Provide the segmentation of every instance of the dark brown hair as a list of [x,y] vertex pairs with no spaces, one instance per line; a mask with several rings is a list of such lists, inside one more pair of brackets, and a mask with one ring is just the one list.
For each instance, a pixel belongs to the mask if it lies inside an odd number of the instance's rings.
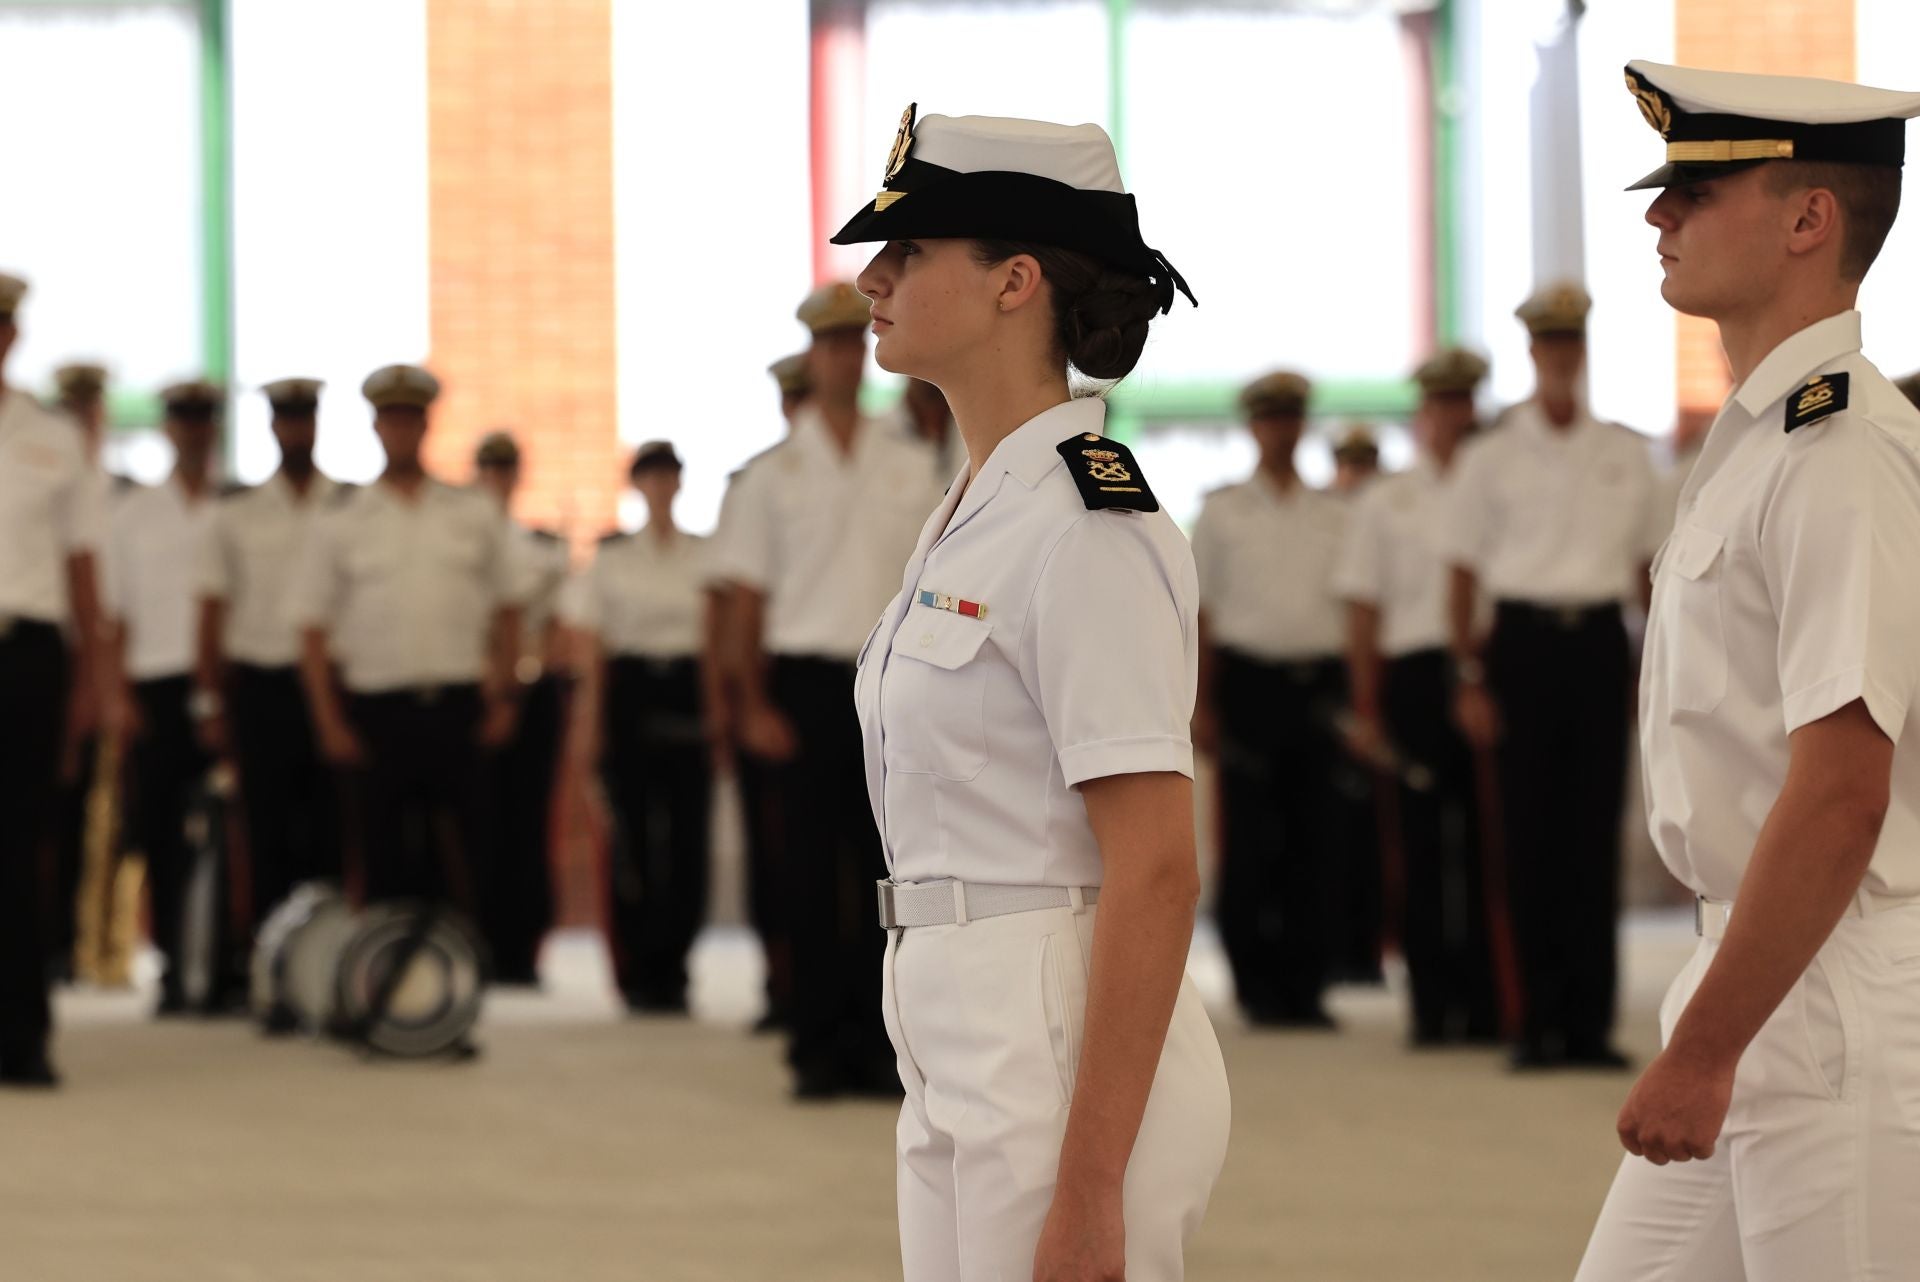
[[990,267],[1022,254],[1034,257],[1051,286],[1055,317],[1055,345],[1060,359],[1089,378],[1108,381],[1123,378],[1136,367],[1146,342],[1150,319],[1160,311],[1158,289],[1148,278],[1112,269],[1089,255],[1056,247],[997,240],[975,240],[973,255],[979,266]]
[[1767,165],[1769,188],[1776,196],[1785,196],[1796,190],[1822,188],[1832,192],[1843,212],[1841,271],[1846,280],[1861,282],[1881,251],[1898,213],[1902,188],[1900,168],[1839,162],[1775,161]]

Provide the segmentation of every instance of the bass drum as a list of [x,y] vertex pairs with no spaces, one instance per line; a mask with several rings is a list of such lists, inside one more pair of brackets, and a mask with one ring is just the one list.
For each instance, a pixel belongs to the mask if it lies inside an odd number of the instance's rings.
[[336,1026],[343,1034],[380,1053],[409,1058],[472,1053],[468,1035],[480,1016],[485,983],[484,947],[468,922],[444,906],[396,901],[368,908],[342,951],[335,974]]
[[309,950],[319,937],[308,932],[319,921],[319,933],[325,933],[325,922],[332,914],[329,910],[344,903],[338,889],[326,882],[308,882],[297,887],[268,916],[258,931],[250,967],[249,1006],[252,1013],[268,1033],[292,1032],[303,1026],[291,994],[291,961],[297,942],[305,936]]
[[336,1013],[335,992],[339,960],[356,927],[356,915],[350,903],[336,888],[318,882],[299,887],[286,903],[290,907],[304,900],[307,910],[288,934],[282,953],[278,986],[283,1013],[281,1026],[317,1036],[333,1032]]

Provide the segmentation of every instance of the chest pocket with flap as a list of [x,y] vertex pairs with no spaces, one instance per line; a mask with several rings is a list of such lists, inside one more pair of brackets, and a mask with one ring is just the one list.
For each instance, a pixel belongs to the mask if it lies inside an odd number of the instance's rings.
[[1667,641],[1662,655],[1670,700],[1675,711],[1703,713],[1714,711],[1725,694],[1728,674],[1722,583],[1725,572],[1725,536],[1689,522],[1676,533],[1664,556],[1668,581],[1660,607],[1667,611]]
[[922,773],[962,782],[976,778],[988,763],[984,705],[988,663],[983,651],[992,623],[914,604],[896,632],[884,678],[882,705],[887,769],[904,773]]

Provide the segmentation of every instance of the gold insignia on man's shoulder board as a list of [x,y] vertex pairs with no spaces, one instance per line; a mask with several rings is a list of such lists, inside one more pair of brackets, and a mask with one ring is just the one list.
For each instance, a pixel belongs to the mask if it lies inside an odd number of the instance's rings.
[[1787,399],[1785,429],[1789,434],[1800,428],[1824,419],[1847,408],[1850,376],[1844,372],[1812,376],[1796,393],[1790,393]]

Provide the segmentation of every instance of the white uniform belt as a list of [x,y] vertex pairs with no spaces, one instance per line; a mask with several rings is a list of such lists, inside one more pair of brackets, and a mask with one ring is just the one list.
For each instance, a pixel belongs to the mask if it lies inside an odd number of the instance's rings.
[[[1733,902],[1712,899],[1696,895],[1695,908],[1696,935],[1705,940],[1716,941],[1724,938],[1734,907]],[[1862,888],[1850,903],[1845,915],[1851,917],[1866,917],[1920,903],[1920,896],[1892,896]]]
[[911,884],[882,880],[877,883],[880,926],[886,929],[955,924],[1025,912],[1068,907],[1078,910],[1098,902],[1099,888],[1002,885],[945,881]]

